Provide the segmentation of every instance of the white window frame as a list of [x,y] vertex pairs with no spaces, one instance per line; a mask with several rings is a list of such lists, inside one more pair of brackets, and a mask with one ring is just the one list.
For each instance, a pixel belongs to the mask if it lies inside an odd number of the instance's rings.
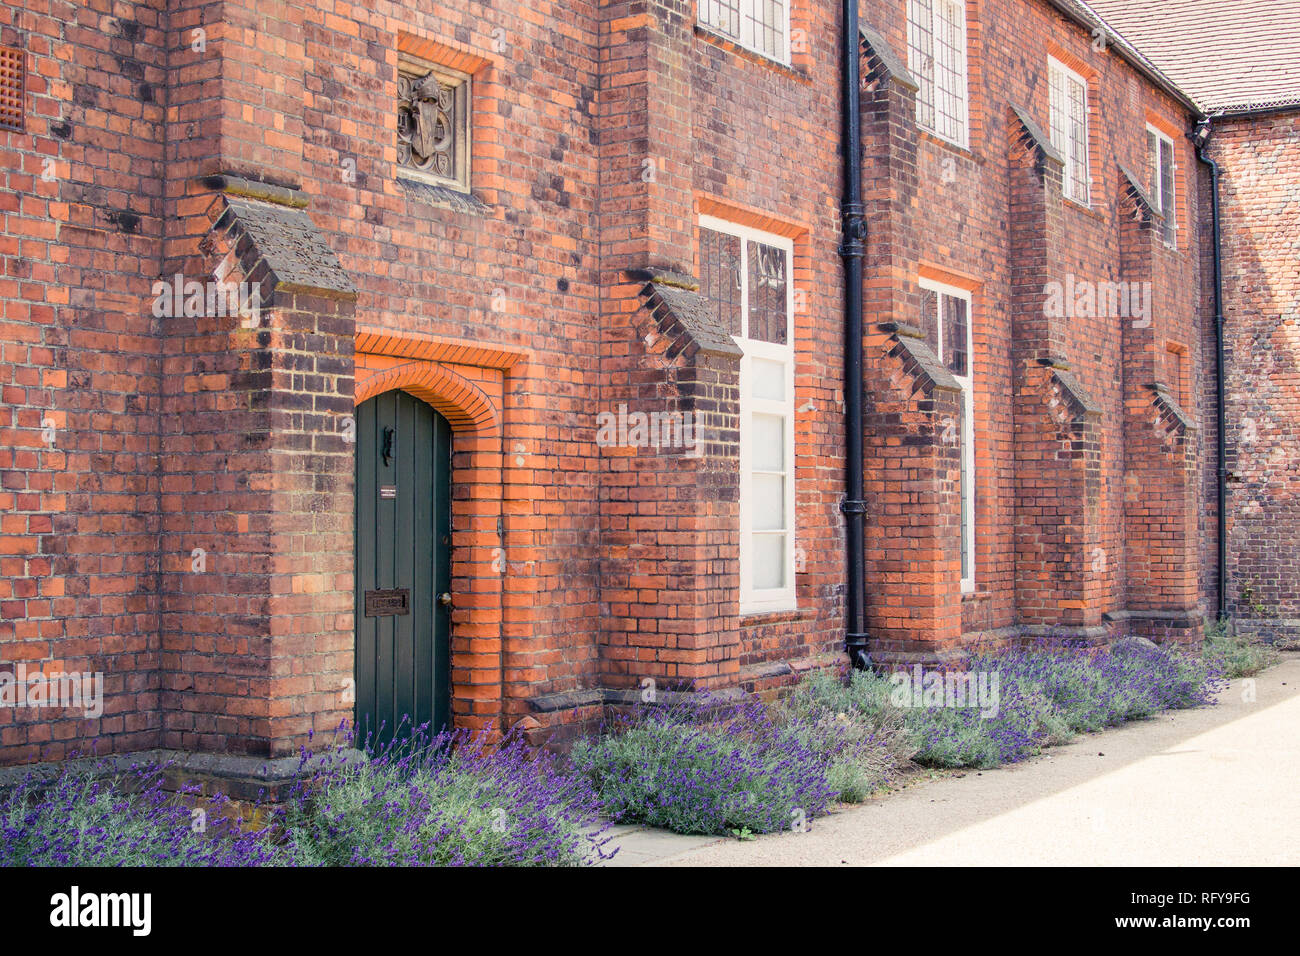
[[965,376],[952,375],[962,388],[963,406],[963,423],[962,446],[964,469],[968,479],[964,491],[965,500],[966,564],[969,574],[961,578],[961,593],[975,592],[976,562],[975,534],[977,526],[975,510],[975,486],[976,482],[974,442],[973,376],[974,364],[973,341],[974,311],[972,291],[921,277],[919,284],[922,289],[937,293],[938,313],[935,317],[938,347],[936,354],[942,364],[947,368],[947,357],[944,340],[945,329],[942,319],[941,295],[963,300],[966,305],[966,340],[967,372]]
[[[1146,127],[1147,133],[1155,137],[1156,154],[1150,158],[1153,177],[1152,196],[1157,202],[1159,211],[1165,219],[1167,231],[1163,238],[1168,245],[1176,247],[1178,226],[1177,209],[1177,183],[1179,166],[1173,138],[1154,125],[1148,123]],[[1170,195],[1166,197],[1163,192],[1163,185],[1160,173],[1160,144],[1168,145],[1172,167]]]
[[[929,83],[930,101],[928,105],[918,95],[917,110],[917,124],[943,140],[964,149],[969,149],[970,104],[969,57],[965,0],[908,0],[907,10],[908,40],[907,48],[909,69],[922,84]],[[941,65],[943,69],[960,77],[960,90],[941,89],[938,79],[941,71],[939,40],[944,24],[940,7],[946,2],[960,8],[960,44],[954,48],[956,62]],[[958,129],[952,131],[955,135],[940,129],[940,97],[953,97],[960,112]],[[929,64],[917,63],[918,51],[913,39],[917,30],[927,30],[930,42]],[[921,6],[928,6],[929,24],[918,22],[914,15]],[[926,122],[921,113],[927,107],[933,114],[933,122]]]
[[[740,46],[758,55],[788,66],[790,62],[791,0],[697,0],[697,15],[699,22],[709,29],[732,40]],[[758,10],[774,1],[782,7],[782,47],[778,55],[765,51],[755,42],[752,21],[762,19],[755,15]],[[739,30],[734,33],[726,26],[718,22],[720,11],[735,6],[739,22]]]
[[[745,615],[797,610],[797,593],[795,577],[797,540],[796,485],[796,464],[794,450],[795,406],[794,383],[794,319],[793,242],[789,238],[764,232],[711,216],[700,215],[700,227],[741,239],[741,333],[733,337],[743,354],[740,365],[740,492],[739,613]],[[753,569],[754,505],[750,483],[753,455],[753,430],[750,422],[754,413],[781,416],[785,422],[783,458],[785,476],[784,503],[786,545],[784,559],[784,588],[756,589],[751,586]],[[748,339],[749,303],[749,245],[752,241],[784,250],[787,264],[786,301],[786,345]],[[783,401],[752,397],[752,366],[755,359],[784,363]]]
[[[1063,194],[1065,198],[1081,206],[1090,207],[1092,186],[1090,147],[1091,143],[1090,91],[1087,79],[1055,57],[1049,57],[1049,134],[1053,145],[1065,158],[1065,173],[1063,181]],[[1058,107],[1052,96],[1053,75],[1058,73],[1067,81],[1077,82],[1083,90],[1082,118],[1083,136],[1082,177],[1075,174],[1076,157],[1068,140],[1062,141],[1056,137],[1059,128],[1066,137],[1071,117],[1067,115],[1063,117],[1064,122],[1057,122],[1056,111]],[[1084,182],[1082,196],[1077,193],[1075,182],[1080,179]],[[1067,104],[1062,103],[1060,109],[1067,109]]]

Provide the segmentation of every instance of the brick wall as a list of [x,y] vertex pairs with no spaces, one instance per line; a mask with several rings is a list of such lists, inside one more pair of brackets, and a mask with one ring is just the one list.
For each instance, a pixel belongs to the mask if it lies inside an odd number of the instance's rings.
[[119,3],[111,9],[71,2],[7,5],[0,12],[0,44],[25,51],[27,112],[23,132],[0,132],[0,295],[2,355],[0,383],[0,670],[13,674],[18,664],[47,673],[103,673],[104,715],[87,720],[79,710],[0,708],[0,753],[7,762],[63,757],[71,750],[132,750],[154,745],[159,731],[158,555],[160,422],[158,402],[160,359],[148,294],[162,254],[164,164],[165,41],[160,3]]
[[[341,436],[351,405],[385,388],[404,387],[442,412],[453,425],[453,711],[462,725],[523,723],[539,735],[598,718],[603,704],[645,681],[769,690],[839,658],[843,631],[843,439],[838,3],[794,0],[791,64],[775,64],[698,24],[692,0],[443,3],[155,0],[100,14],[79,3],[23,4],[0,12],[0,42],[28,52],[28,128],[0,135],[3,274],[0,661],[105,671],[110,700],[98,722],[0,709],[0,753],[23,762],[91,743],[121,751],[157,745],[278,756],[346,716],[353,627],[351,448]],[[1204,458],[1203,262],[1190,227],[1167,249],[1145,204],[1147,121],[1179,133],[1189,116],[1082,29],[1037,0],[969,0],[971,139],[962,149],[916,128],[903,0],[864,2],[863,173],[870,235],[866,271],[868,620],[878,660],[958,661],[969,644],[1059,633],[1096,641],[1123,630],[1186,638],[1197,630],[1195,521],[1206,493],[1187,464]],[[779,235],[794,246],[797,610],[738,615],[737,356],[697,320],[701,214]],[[473,197],[454,196],[395,175],[398,57],[415,56],[471,76]],[[975,591],[960,589],[959,451],[943,437],[959,408],[953,382],[923,338],[922,275],[972,294],[977,523]],[[1092,188],[1089,208],[1062,200],[1060,163],[1045,142],[1049,51],[1090,79]],[[598,416],[622,405],[705,418],[705,453],[599,447]],[[154,282],[213,278],[253,282],[264,295],[261,318],[153,314]],[[1138,329],[1117,315],[1048,315],[1046,283],[1151,282],[1152,321]],[[1204,205],[1189,144],[1177,134],[1180,224],[1199,223]],[[1278,230],[1242,222],[1259,247]]]
[[1254,118],[1229,119],[1216,123],[1209,154],[1222,166],[1221,184],[1225,333],[1225,404],[1227,456],[1227,610],[1243,630],[1294,639],[1300,632],[1300,447],[1300,277],[1296,249],[1300,234],[1294,207],[1300,196],[1300,117],[1295,112]]
[[[874,275],[868,278],[868,301],[876,319],[920,326],[914,277],[924,273],[973,290],[977,548],[974,592],[960,595],[957,567],[937,568],[944,592],[962,601],[962,626],[943,638],[950,646],[1049,634],[1093,641],[1131,631],[1191,637],[1197,632],[1200,596],[1184,586],[1198,559],[1185,548],[1170,556],[1172,576],[1155,573],[1136,558],[1160,545],[1170,522],[1133,523],[1125,514],[1154,504],[1164,492],[1143,482],[1126,453],[1135,425],[1126,425],[1126,381],[1132,382],[1154,417],[1157,390],[1169,377],[1162,356],[1167,342],[1191,349],[1204,314],[1200,255],[1184,228],[1174,247],[1151,251],[1151,321],[1137,342],[1129,318],[1096,310],[1049,310],[1047,283],[1061,286],[1126,282],[1124,236],[1133,211],[1121,187],[1121,167],[1150,190],[1145,125],[1188,130],[1189,115],[1172,97],[1154,88],[1084,30],[1044,4],[967,2],[972,85],[969,149],[957,147],[907,123],[907,84],[893,81],[891,95],[905,103],[872,137],[863,169],[878,185],[867,194],[888,221],[873,224]],[[1061,198],[1060,161],[1049,158],[1047,61],[1051,54],[1088,80],[1091,187],[1088,207]],[[867,3],[863,13],[892,60],[906,62],[904,3]],[[1178,169],[1179,222],[1200,219],[1199,172],[1189,142],[1175,135]],[[1201,489],[1194,475],[1181,470],[1180,520],[1199,511]],[[889,469],[894,459],[868,440],[868,464]],[[886,89],[878,50],[870,78],[874,97]],[[1187,374],[1198,383],[1206,372],[1193,350]],[[1182,411],[1193,425],[1202,417],[1198,401]]]

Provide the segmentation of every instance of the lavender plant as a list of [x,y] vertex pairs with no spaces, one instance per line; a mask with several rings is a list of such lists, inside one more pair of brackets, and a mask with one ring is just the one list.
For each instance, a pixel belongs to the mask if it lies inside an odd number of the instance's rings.
[[[197,787],[188,787],[175,794],[164,789],[167,764],[134,764],[122,772],[103,762],[87,767],[69,762],[53,781],[40,781],[32,774],[0,799],[0,866],[254,866],[277,862],[281,855],[263,830],[241,831],[224,795],[202,800]],[[193,814],[192,802],[203,814]]]
[[[1197,657],[1131,640],[1108,650],[1038,649],[975,654],[969,668],[999,675],[999,700],[994,713],[982,706],[899,706],[890,678],[870,672],[813,675],[775,708],[754,699],[726,702],[703,697],[661,706],[641,706],[594,739],[577,742],[570,768],[512,736],[489,748],[487,733],[449,732],[430,739],[424,727],[381,747],[365,746],[368,760],[351,759],[345,742],[318,754],[302,749],[299,778],[264,829],[242,830],[223,795],[204,799],[195,787],[168,793],[165,765],[133,765],[124,772],[104,763],[88,768],[69,762],[52,782],[32,777],[0,796],[0,865],[185,865],[189,866],[318,865],[584,865],[606,858],[608,823],[600,823],[601,810],[614,820],[642,822],[686,833],[751,835],[781,830],[823,813],[831,799],[860,800],[887,783],[911,761],[939,767],[990,767],[1019,760],[1044,746],[1160,711],[1210,704],[1224,683],[1222,653]],[[190,807],[205,800],[206,826],[195,826]]]
[[1002,684],[999,706],[995,714],[987,715],[979,706],[910,708],[907,712],[907,723],[918,735],[920,742],[916,761],[924,766],[990,768],[1024,759],[1055,739],[1061,739],[1065,730],[1045,697],[1031,685],[1007,681]]
[[818,671],[801,681],[779,708],[776,716],[827,762],[827,780],[841,802],[857,803],[893,782],[910,765],[917,750],[916,734],[908,727],[901,711],[889,705],[890,686],[871,672],[859,671],[842,672]]
[[598,739],[578,741],[571,754],[573,764],[593,781],[607,813],[617,821],[638,822],[691,834],[767,833],[787,829],[824,812],[837,790],[827,779],[829,746],[812,744],[803,729],[779,722],[761,701],[724,702],[702,698],[692,701],[640,706],[630,715],[615,722]]
[[794,695],[809,694],[828,710],[879,726],[893,713],[908,734],[886,738],[897,756],[915,749],[914,761],[925,766],[989,768],[1021,760],[1045,747],[1063,743],[1078,733],[1094,731],[1166,710],[1211,704],[1223,681],[1216,665],[1177,651],[1138,642],[1125,642],[1110,650],[1082,650],[1056,646],[1035,649],[976,653],[969,662],[969,672],[996,674],[999,679],[999,701],[994,713],[981,706],[896,706],[889,677],[869,672],[854,673],[848,681],[829,681],[821,677],[808,680]]
[[1214,663],[1174,650],[1136,641],[1119,643],[1113,648],[1062,653],[1058,651],[1029,651],[978,658],[973,666],[998,667],[1004,679],[1020,685],[1037,687],[1050,703],[1065,730],[1064,737],[1080,732],[1091,732],[1172,709],[1181,709],[1209,704],[1223,684],[1222,672]]
[[935,766],[990,767],[1023,759],[1043,747],[1063,743],[1079,732],[1091,732],[1165,711],[1209,704],[1222,685],[1221,675],[1212,664],[1181,652],[1141,642],[1122,642],[1112,649],[1082,651],[1057,648],[1022,650],[974,655],[969,664],[971,670],[997,672],[1001,682],[1001,700],[997,715],[985,719],[976,708],[926,708],[913,711],[912,722],[925,734],[918,762]]
[[1270,645],[1253,642],[1248,636],[1231,632],[1227,622],[1220,622],[1207,626],[1203,657],[1222,672],[1227,680],[1252,676],[1277,663],[1281,659],[1276,649]]
[[607,824],[599,823],[599,804],[586,779],[563,769],[552,754],[535,752],[518,736],[509,736],[496,747],[488,747],[488,732],[453,731],[431,737],[420,727],[411,736],[370,751],[368,761],[349,761],[341,747],[318,757],[305,748],[300,757],[302,775],[277,813],[276,825],[284,833],[284,852],[294,865],[586,865],[614,855],[605,851]]
[[[604,850],[608,825],[600,823],[598,801],[584,777],[562,769],[553,755],[533,752],[522,739],[511,737],[490,749],[486,733],[452,732],[430,739],[422,729],[370,753],[368,760],[351,759],[346,740],[320,754],[301,750],[298,780],[270,812],[270,826],[242,831],[224,795],[201,799],[196,786],[172,794],[165,789],[165,765],[132,766],[128,772],[113,772],[107,763],[84,769],[69,762],[54,781],[45,783],[32,776],[0,799],[0,865],[117,866],[402,865],[582,865],[613,856]],[[192,817],[191,803],[202,803],[203,817]]]

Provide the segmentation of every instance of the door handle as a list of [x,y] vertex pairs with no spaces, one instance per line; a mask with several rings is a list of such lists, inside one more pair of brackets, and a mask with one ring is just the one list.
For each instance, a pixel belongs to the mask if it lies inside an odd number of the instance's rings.
[[438,600],[441,605],[445,607],[450,607],[452,603],[452,595],[448,592],[444,592],[439,595]]

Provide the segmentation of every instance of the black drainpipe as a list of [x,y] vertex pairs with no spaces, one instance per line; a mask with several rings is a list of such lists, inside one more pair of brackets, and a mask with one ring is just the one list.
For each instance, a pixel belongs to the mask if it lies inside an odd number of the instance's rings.
[[842,82],[844,189],[842,208],[842,242],[839,253],[844,262],[846,288],[844,308],[845,344],[846,458],[846,499],[840,507],[846,518],[847,569],[848,576],[845,649],[854,668],[869,666],[865,628],[864,520],[866,507],[863,498],[863,265],[867,232],[862,201],[860,101],[860,54],[858,0],[843,0],[843,51]]
[[1220,167],[1206,153],[1211,133],[1211,120],[1207,117],[1200,120],[1192,138],[1196,147],[1198,159],[1209,167],[1211,178],[1212,241],[1216,347],[1217,431],[1217,619],[1222,622],[1226,617],[1226,442],[1224,331],[1220,202]]

